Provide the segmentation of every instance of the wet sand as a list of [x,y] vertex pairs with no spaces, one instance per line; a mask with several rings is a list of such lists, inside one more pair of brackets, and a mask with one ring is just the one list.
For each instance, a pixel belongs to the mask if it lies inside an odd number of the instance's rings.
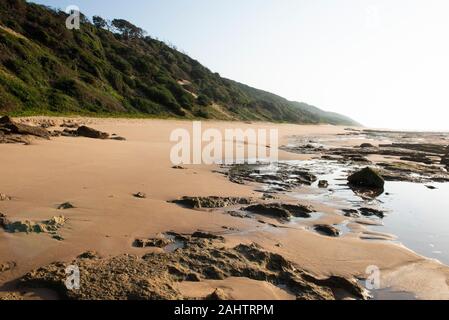
[[[147,250],[131,247],[135,238],[150,237],[170,230],[182,233],[190,233],[201,230],[223,234],[223,226],[241,231],[225,235],[227,246],[255,242],[268,251],[278,253],[319,277],[332,275],[364,277],[366,268],[376,264],[382,271],[382,278],[388,286],[415,294],[418,298],[449,299],[449,268],[435,261],[426,259],[400,245],[383,241],[365,241],[354,237],[329,238],[303,228],[283,228],[279,230],[265,230],[257,221],[237,218],[228,215],[190,210],[167,202],[185,196],[232,196],[260,198],[262,194],[255,192],[253,186],[233,184],[222,175],[213,172],[218,166],[188,165],[186,170],[173,169],[169,157],[172,144],[169,140],[170,132],[176,128],[191,128],[192,123],[187,121],[108,119],[86,119],[87,124],[97,129],[125,137],[128,141],[97,140],[85,138],[57,137],[49,141],[35,140],[32,145],[0,145],[0,192],[11,196],[13,200],[0,202],[0,212],[8,215],[11,220],[44,220],[62,214],[69,220],[60,233],[64,240],[59,242],[45,234],[11,234],[0,231],[0,263],[14,261],[17,265],[12,270],[0,273],[0,285],[3,290],[13,289],[15,280],[31,270],[55,261],[70,260],[86,250],[97,250],[103,257],[128,253],[143,255]],[[305,126],[285,124],[211,122],[203,122],[203,128],[279,128],[281,146],[293,135],[335,135],[344,132],[344,128],[332,126]],[[227,278],[223,283],[207,282],[196,288],[182,288],[191,294],[205,289],[200,286],[218,287],[222,286],[233,292],[239,292],[233,298],[255,298],[288,299],[288,295],[280,293],[269,285]],[[281,160],[306,159],[311,156],[279,151]],[[68,201],[72,202],[77,208],[62,211],[57,209],[58,205]],[[140,191],[147,195],[147,199],[137,199],[132,195]],[[329,207],[327,219],[340,219]],[[254,288],[260,289],[260,296],[252,295]]]

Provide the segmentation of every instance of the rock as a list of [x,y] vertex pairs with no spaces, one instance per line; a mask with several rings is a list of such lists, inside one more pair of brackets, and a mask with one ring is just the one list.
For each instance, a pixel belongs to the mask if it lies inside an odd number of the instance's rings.
[[11,197],[5,194],[1,193],[0,194],[0,201],[6,201],[11,200]]
[[[231,248],[224,247],[221,242],[207,241],[200,239],[190,238],[186,244],[185,248],[168,253],[151,252],[141,257],[127,254],[111,257],[92,259],[77,259],[67,262],[56,262],[32,271],[19,279],[19,284],[24,287],[34,287],[56,289],[62,299],[81,300],[179,300],[186,299],[175,284],[187,279],[200,280],[208,280],[223,279],[231,277],[245,277],[253,280],[264,281],[275,284],[280,283],[285,284],[287,290],[293,294],[299,299],[320,300],[338,299],[337,291],[345,296],[361,299],[367,299],[366,291],[353,279],[335,276],[318,278],[300,267],[277,254],[265,251],[255,244],[247,245],[242,244]],[[80,290],[70,290],[64,285],[67,277],[65,270],[69,265],[75,265],[79,267],[80,273]]]
[[64,210],[71,209],[75,208],[75,206],[69,202],[65,202],[58,206],[58,210]]
[[222,289],[218,288],[217,289],[205,298],[205,300],[219,301],[230,300],[230,298]]
[[320,180],[318,185],[320,189],[321,188],[328,188],[329,184],[327,180]]
[[147,197],[145,193],[139,192],[132,195],[137,198],[144,199]]
[[52,237],[54,239],[59,241],[63,241],[64,239],[61,235],[57,234],[53,234]]
[[76,135],[80,136],[85,137],[96,139],[107,139],[109,138],[109,134],[104,132],[99,131],[95,129],[85,126],[80,126],[76,131]]
[[340,231],[336,228],[335,227],[330,225],[320,224],[321,225],[317,225],[313,228],[318,232],[319,232],[328,236],[334,237],[338,237],[340,235]]
[[219,197],[215,196],[205,197],[191,197],[185,196],[181,199],[172,201],[174,203],[184,206],[188,208],[195,209],[208,208],[206,209],[221,208],[241,204],[249,204],[253,201],[247,198],[233,197]]
[[24,300],[22,296],[19,293],[15,292],[0,292],[0,301],[17,301]]
[[59,126],[63,128],[68,128],[75,129],[79,128],[80,125],[76,123],[72,122],[67,122],[63,121],[65,122]]
[[172,169],[183,170],[187,169],[182,166],[178,165],[177,165],[176,166],[172,166]]
[[154,238],[152,239],[135,239],[133,246],[139,248],[152,247],[163,248],[175,242],[171,239],[165,238]]
[[215,235],[210,233],[202,232],[198,231],[192,234],[192,238],[210,239],[215,240],[219,240],[224,241],[224,237]]
[[426,185],[426,189],[427,188],[431,190],[433,190],[437,189],[437,187],[430,185]]
[[122,141],[126,141],[126,138],[119,136],[114,136],[110,138],[111,140]]
[[6,226],[9,225],[10,222],[9,221],[7,218],[6,214],[0,213],[0,227],[3,227],[1,228],[6,229]]
[[49,233],[53,234],[57,231],[62,227],[63,227],[67,220],[64,216],[56,216],[47,221],[37,222],[33,222],[28,220],[11,222],[6,217],[6,215],[0,215],[0,225],[6,232],[13,233]]
[[185,281],[194,282],[201,282],[201,280],[200,276],[196,273],[190,273],[186,276]]
[[17,266],[16,262],[10,261],[4,263],[0,263],[0,274],[4,272],[5,272],[9,271],[13,269]]
[[50,133],[46,129],[39,127],[31,126],[14,122],[9,116],[5,116],[0,119],[0,130],[4,132],[21,135],[29,135],[38,137],[46,139],[50,139]]
[[383,189],[385,184],[384,180],[377,171],[369,167],[367,167],[359,171],[354,173],[348,177],[348,181],[351,186],[364,188]]
[[400,158],[400,160],[407,161],[422,163],[430,165],[433,164],[433,160],[424,155],[418,154],[417,155],[405,156]]
[[90,260],[95,259],[99,259],[100,257],[100,255],[95,251],[86,251],[78,256],[78,259],[88,259]]
[[360,146],[360,148],[374,148],[375,146],[370,143],[362,143]]
[[383,218],[385,217],[385,213],[383,211],[371,208],[360,208],[359,211],[360,211],[362,215],[367,216],[376,216],[382,219]]
[[343,211],[345,216],[347,217],[354,218],[359,218],[360,216],[360,212],[359,214],[358,210],[354,209],[344,209],[341,211]]
[[271,203],[269,204],[259,204],[246,207],[241,209],[255,214],[257,214],[274,217],[283,221],[287,221],[294,217],[306,218],[310,218],[312,212],[316,212],[312,208],[308,206],[298,205],[282,204],[278,203]]

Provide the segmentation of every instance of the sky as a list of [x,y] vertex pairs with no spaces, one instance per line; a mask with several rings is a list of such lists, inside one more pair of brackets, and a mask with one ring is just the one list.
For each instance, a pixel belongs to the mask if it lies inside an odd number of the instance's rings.
[[63,9],[70,5],[77,5],[88,17],[99,15],[105,18],[124,18],[145,29],[149,35],[171,43],[222,76],[280,95],[290,100],[306,102],[326,110],[342,113],[367,126],[382,128],[432,130],[449,130],[449,1],[445,0],[221,0],[135,0],[129,1],[107,0],[36,0],[35,2]]

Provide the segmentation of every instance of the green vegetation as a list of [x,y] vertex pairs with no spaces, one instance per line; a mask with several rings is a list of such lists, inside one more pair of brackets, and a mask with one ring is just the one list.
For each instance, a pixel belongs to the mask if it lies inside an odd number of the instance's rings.
[[350,119],[336,114],[324,112],[317,108],[301,103],[288,101],[278,96],[223,78],[207,69],[198,62],[162,42],[145,35],[144,31],[126,20],[118,19],[109,22],[98,16],[94,17],[92,24],[83,16],[81,30],[69,30],[65,27],[66,13],[21,0],[1,0],[0,5],[0,112],[12,115],[69,114],[107,116],[207,118],[229,120],[256,120],[301,123],[326,123],[350,125],[355,123]]

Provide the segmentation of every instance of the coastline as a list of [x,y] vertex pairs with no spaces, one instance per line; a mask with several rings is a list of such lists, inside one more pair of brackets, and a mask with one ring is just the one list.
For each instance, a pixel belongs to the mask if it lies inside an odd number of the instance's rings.
[[[134,238],[154,236],[169,231],[192,233],[198,230],[217,233],[223,233],[223,226],[242,231],[235,234],[224,234],[227,247],[255,242],[267,251],[278,253],[318,277],[325,277],[330,275],[364,277],[368,265],[377,265],[382,271],[382,279],[389,287],[413,293],[421,299],[449,299],[449,267],[419,255],[401,245],[385,241],[365,241],[354,237],[328,238],[301,228],[285,228],[275,233],[259,230],[256,222],[224,215],[186,209],[167,202],[184,196],[261,197],[251,185],[235,185],[223,176],[214,172],[218,167],[204,165],[186,166],[186,170],[173,170],[169,157],[172,144],[169,140],[170,131],[176,128],[190,129],[192,122],[179,120],[113,119],[77,118],[99,130],[126,137],[127,141],[106,141],[81,138],[59,137],[50,141],[33,140],[32,145],[0,145],[0,175],[2,179],[2,192],[12,196],[12,200],[1,203],[0,212],[5,213],[13,220],[29,219],[42,220],[62,214],[56,207],[67,201],[73,202],[77,208],[64,213],[68,219],[68,227],[60,231],[65,241],[57,241],[44,235],[28,234],[8,234],[0,231],[0,262],[13,261],[18,265],[9,272],[0,273],[0,287],[2,291],[14,287],[14,280],[32,270],[56,261],[68,261],[88,250],[93,250],[106,257],[125,253],[142,255],[153,250],[132,248]],[[279,128],[280,147],[292,136],[336,135],[345,133],[345,127],[326,125],[306,125],[205,121],[204,128]],[[279,160],[304,160],[311,157],[280,150]],[[324,206],[319,210],[326,213],[327,221],[337,221],[342,218],[332,208]],[[259,289],[269,298],[286,297],[266,287]],[[140,191],[147,195],[147,199],[137,199],[132,195]],[[240,284],[242,288],[254,288],[249,284]],[[275,246],[282,241],[282,247]]]

